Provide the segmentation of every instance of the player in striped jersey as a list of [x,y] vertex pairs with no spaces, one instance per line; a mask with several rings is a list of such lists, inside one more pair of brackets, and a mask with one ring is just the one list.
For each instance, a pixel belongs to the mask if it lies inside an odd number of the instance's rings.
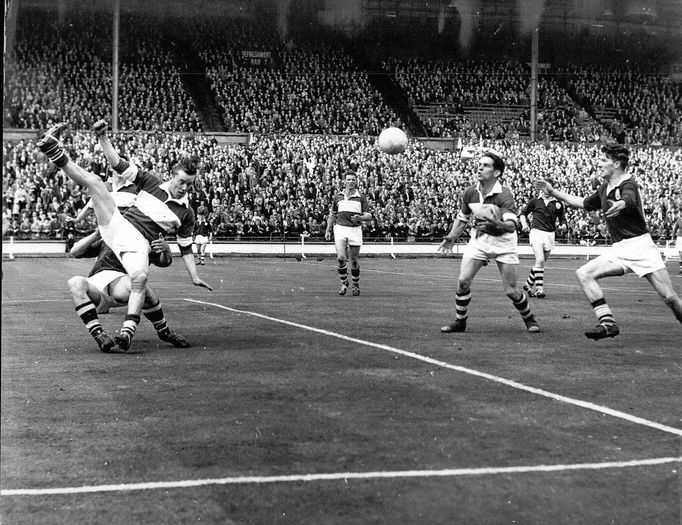
[[606,225],[614,241],[611,250],[590,261],[577,270],[576,275],[594,311],[599,323],[595,328],[585,332],[586,336],[594,340],[618,336],[620,329],[606,301],[598,280],[605,277],[618,276],[631,272],[647,279],[682,324],[682,301],[675,291],[659,250],[653,241],[647,227],[639,186],[635,178],[626,172],[630,154],[629,149],[617,144],[604,146],[598,162],[603,182],[594,193],[584,198],[556,190],[548,181],[541,179],[535,182],[536,188],[575,207],[591,211],[603,211]]
[[337,254],[338,274],[341,281],[341,287],[338,295],[345,295],[349,286],[347,262],[350,258],[352,289],[352,296],[360,296],[360,270],[359,259],[360,249],[363,243],[362,228],[362,222],[371,219],[368,202],[365,196],[357,190],[357,176],[355,172],[348,170],[345,174],[345,189],[341,192],[334,196],[329,215],[325,236],[325,240],[331,240],[332,230]]
[[531,310],[527,294],[517,286],[515,266],[519,264],[517,249],[518,238],[516,231],[517,220],[516,206],[512,192],[500,183],[499,178],[504,174],[505,162],[501,155],[491,150],[483,150],[480,155],[477,172],[477,184],[467,187],[462,194],[462,205],[449,233],[437,249],[444,253],[450,253],[456,241],[468,224],[476,206],[488,205],[499,211],[499,219],[490,216],[480,217],[476,216],[476,224],[463,255],[458,280],[455,301],[456,313],[454,322],[441,328],[442,333],[464,332],[466,328],[468,307],[471,300],[471,284],[477,273],[490,259],[494,259],[497,263],[505,293],[521,316],[529,333],[540,333],[540,328]]
[[191,247],[194,222],[194,214],[189,204],[187,192],[196,179],[197,162],[193,159],[182,159],[173,169],[173,179],[163,182],[152,174],[142,172],[117,154],[106,136],[106,124],[101,121],[96,124],[95,130],[105,155],[117,173],[136,185],[138,194],[135,204],[126,211],[125,219],[118,209],[106,186],[99,176],[84,169],[70,159],[59,142],[59,136],[66,127],[65,123],[58,124],[49,129],[37,143],[38,148],[71,179],[89,190],[102,238],[120,260],[131,280],[131,290],[126,317],[116,342],[121,350],[128,350],[139,322],[144,302],[149,265],[150,243],[160,235],[177,232],[178,242],[183,260],[194,285],[212,288],[198,276]]
[[[529,241],[535,257],[535,263],[528,275],[524,289],[531,297],[544,298],[546,295],[544,289],[545,265],[555,244],[556,227],[558,222],[561,228],[566,228],[565,209],[563,203],[540,192],[539,196],[530,199],[519,215],[523,232],[530,232]],[[533,217],[531,225],[528,220],[529,215]]]

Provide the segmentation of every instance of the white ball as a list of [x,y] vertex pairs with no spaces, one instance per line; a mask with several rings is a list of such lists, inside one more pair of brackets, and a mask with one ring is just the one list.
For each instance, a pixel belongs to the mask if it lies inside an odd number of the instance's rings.
[[395,154],[399,154],[405,151],[408,140],[406,134],[401,129],[394,127],[383,129],[378,138],[378,143],[381,150],[385,153],[393,155]]

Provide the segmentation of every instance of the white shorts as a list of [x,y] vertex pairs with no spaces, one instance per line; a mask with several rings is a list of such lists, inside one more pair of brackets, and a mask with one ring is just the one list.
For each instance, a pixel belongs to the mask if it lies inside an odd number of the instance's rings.
[[203,235],[196,235],[194,241],[197,245],[206,244],[209,242],[209,238]]
[[100,233],[103,240],[112,250],[120,260],[122,253],[129,252],[136,252],[149,254],[151,250],[150,244],[142,234],[127,220],[122,216],[118,209],[116,209],[111,220],[107,226],[99,227]]
[[665,268],[665,264],[663,260],[659,249],[652,240],[649,233],[636,237],[622,240],[613,244],[612,248],[597,258],[612,262],[621,266],[625,273],[635,273],[639,278],[654,272]]
[[476,236],[475,232],[472,232],[472,237],[463,252],[463,257],[467,257],[472,259],[487,261],[491,259],[504,264],[519,264],[517,245],[518,245],[518,238],[516,232],[506,234],[499,236],[494,236],[484,233],[480,233]]
[[541,247],[543,251],[550,251],[554,248],[555,244],[555,232],[549,232],[533,228],[530,230],[529,237],[529,241],[530,245],[534,247],[536,246]]
[[682,251],[682,237],[677,237],[676,242],[676,247],[678,251]]
[[97,312],[100,313],[107,310],[112,307],[117,307],[124,306],[128,303],[121,303],[109,295],[109,285],[121,277],[127,277],[128,274],[113,270],[104,270],[92,276],[87,278],[88,283],[94,287],[97,288],[100,294],[100,301],[97,307]]
[[362,246],[363,242],[362,230],[362,226],[356,226],[354,227],[335,224],[333,228],[335,242],[342,241],[346,241],[349,246]]

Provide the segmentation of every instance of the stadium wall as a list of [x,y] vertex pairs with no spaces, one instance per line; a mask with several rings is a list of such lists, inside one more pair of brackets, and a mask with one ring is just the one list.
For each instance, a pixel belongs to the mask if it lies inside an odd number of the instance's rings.
[[[210,243],[207,253],[213,256],[247,256],[282,257],[335,256],[335,246],[329,242],[314,242],[308,243],[304,240],[282,242],[250,242],[228,241]],[[441,256],[437,249],[439,243],[409,243],[367,242],[362,246],[362,256],[395,257],[401,256],[420,257],[430,257]],[[2,244],[3,260],[23,257],[65,257],[65,241],[17,241],[5,239]],[[600,255],[609,246],[605,245],[563,245],[557,244],[552,252],[552,257],[581,258],[591,258]],[[666,260],[678,259],[678,253],[674,244],[668,241],[665,246],[660,246],[661,256]],[[522,244],[519,248],[519,256],[524,257],[534,257],[530,245]],[[454,251],[456,256],[461,254],[465,244],[455,244]],[[174,255],[180,255],[177,246],[173,243],[171,248]]]

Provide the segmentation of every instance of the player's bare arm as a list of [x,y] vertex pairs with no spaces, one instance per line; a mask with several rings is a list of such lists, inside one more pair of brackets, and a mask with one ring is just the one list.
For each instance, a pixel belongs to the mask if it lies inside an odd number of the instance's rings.
[[456,241],[459,237],[464,229],[468,223],[456,219],[451,229],[450,233],[446,236],[438,247],[438,251],[444,253],[451,253],[454,245]]
[[535,188],[541,191],[545,192],[545,194],[565,202],[571,206],[584,209],[584,198],[579,196],[572,195],[555,189],[549,182],[543,179],[537,179],[534,183]]

